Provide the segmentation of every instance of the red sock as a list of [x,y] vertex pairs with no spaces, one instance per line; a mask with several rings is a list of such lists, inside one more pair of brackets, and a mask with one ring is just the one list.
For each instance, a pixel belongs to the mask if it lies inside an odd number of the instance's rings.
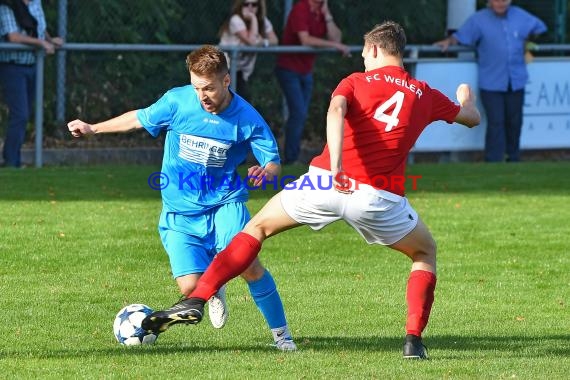
[[421,337],[422,332],[427,325],[434,298],[434,292],[436,284],[436,277],[434,273],[422,270],[411,271],[408,281],[406,296],[408,306],[408,310],[406,326],[406,333],[415,335]]
[[195,289],[187,298],[200,298],[207,301],[212,295],[214,295],[221,286],[242,273],[253,261],[257,256],[261,248],[261,243],[254,237],[240,231],[232,240],[228,246],[224,250],[217,254],[212,262],[204,273],[200,278]]

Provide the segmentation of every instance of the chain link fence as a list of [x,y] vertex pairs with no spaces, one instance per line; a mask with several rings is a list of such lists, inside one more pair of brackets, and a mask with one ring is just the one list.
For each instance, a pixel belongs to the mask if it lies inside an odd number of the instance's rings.
[[[230,13],[232,1],[226,0],[195,1],[191,0],[108,0],[90,1],[68,0],[66,41],[77,43],[187,44],[217,44],[219,40],[219,28]],[[186,53],[108,52],[91,52],[67,51],[66,80],[66,100],[65,119],[72,119],[78,117],[91,121],[102,120],[130,109],[143,107],[153,102],[170,87],[187,84],[189,79],[184,64]],[[383,1],[365,2],[332,1],[329,5],[337,23],[343,31],[343,42],[352,45],[361,45],[363,34],[375,24],[387,19],[395,19],[407,26],[410,43],[430,43],[441,36],[445,27],[446,0],[435,1],[419,0],[404,2]],[[316,140],[319,144],[324,134],[324,118],[330,95],[340,78],[353,71],[362,69],[361,59],[357,53],[351,58],[343,58],[337,54],[322,54],[317,61],[313,99],[306,131],[306,140]],[[250,81],[254,104],[266,118],[278,137],[283,124],[281,91],[273,74],[275,54],[259,54],[255,72]],[[286,7],[295,1],[279,1],[267,0],[267,16],[272,22],[276,32],[280,36],[284,26]],[[55,99],[47,94],[46,99],[46,135],[64,138],[61,126],[54,122]],[[44,0],[44,6],[51,19],[50,25],[56,26],[59,0]],[[55,62],[51,59],[46,62],[46,88],[55,88],[53,73]],[[412,10],[419,8],[431,9],[420,19],[414,18]],[[138,137],[120,137],[122,144],[130,138],[139,144]],[[105,137],[110,144],[113,139]]]

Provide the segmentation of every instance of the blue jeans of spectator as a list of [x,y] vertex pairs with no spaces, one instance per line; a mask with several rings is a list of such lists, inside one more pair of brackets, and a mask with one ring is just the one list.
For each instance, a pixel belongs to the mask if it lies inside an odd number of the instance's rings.
[[284,163],[291,163],[297,161],[299,156],[300,150],[301,140],[303,136],[304,127],[307,117],[313,85],[313,77],[312,73],[306,74],[301,74],[285,69],[277,67],[275,73],[287,102],[288,110],[289,115],[285,127],[285,150]]
[[4,162],[6,166],[21,167],[21,148],[24,142],[25,138],[26,127],[31,115],[35,91],[35,66],[21,65],[9,63],[0,63],[0,83],[3,89],[3,98],[9,110],[8,123],[4,142],[3,155]]
[[506,156],[507,161],[512,162],[516,162],[520,160],[520,139],[523,117],[524,93],[524,89],[519,90],[502,92],[494,91],[480,90],[481,100],[486,113],[487,121],[487,126],[485,138],[485,161],[492,162],[503,162]]

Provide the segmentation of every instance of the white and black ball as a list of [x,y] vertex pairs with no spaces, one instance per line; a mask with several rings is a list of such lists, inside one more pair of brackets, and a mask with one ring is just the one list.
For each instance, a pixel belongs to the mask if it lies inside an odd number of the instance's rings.
[[120,344],[129,346],[147,344],[153,344],[159,335],[150,333],[141,328],[141,324],[144,318],[154,312],[149,306],[142,304],[132,304],[124,307],[118,312],[115,318],[113,326],[114,335]]

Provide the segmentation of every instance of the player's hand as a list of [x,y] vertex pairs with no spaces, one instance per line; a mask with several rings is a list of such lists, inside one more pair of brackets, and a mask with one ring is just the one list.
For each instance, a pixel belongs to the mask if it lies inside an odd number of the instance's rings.
[[77,119],[72,121],[67,124],[68,128],[68,129],[73,137],[81,137],[85,135],[91,135],[95,133],[93,129],[91,124],[86,123],[80,120]]
[[343,171],[341,170],[336,173],[333,173],[333,178],[332,178],[334,189],[338,192],[345,194],[349,194],[353,193],[353,190],[351,190],[351,183],[350,179],[347,174]]
[[458,87],[456,91],[456,96],[459,103],[463,105],[467,102],[472,102],[474,103],[476,99],[474,92],[473,92],[468,84],[463,83],[458,86]]
[[256,165],[254,165],[248,169],[248,175],[249,183],[256,187],[260,186],[267,177],[268,180],[272,180],[273,175],[272,174],[267,172],[263,167]]

